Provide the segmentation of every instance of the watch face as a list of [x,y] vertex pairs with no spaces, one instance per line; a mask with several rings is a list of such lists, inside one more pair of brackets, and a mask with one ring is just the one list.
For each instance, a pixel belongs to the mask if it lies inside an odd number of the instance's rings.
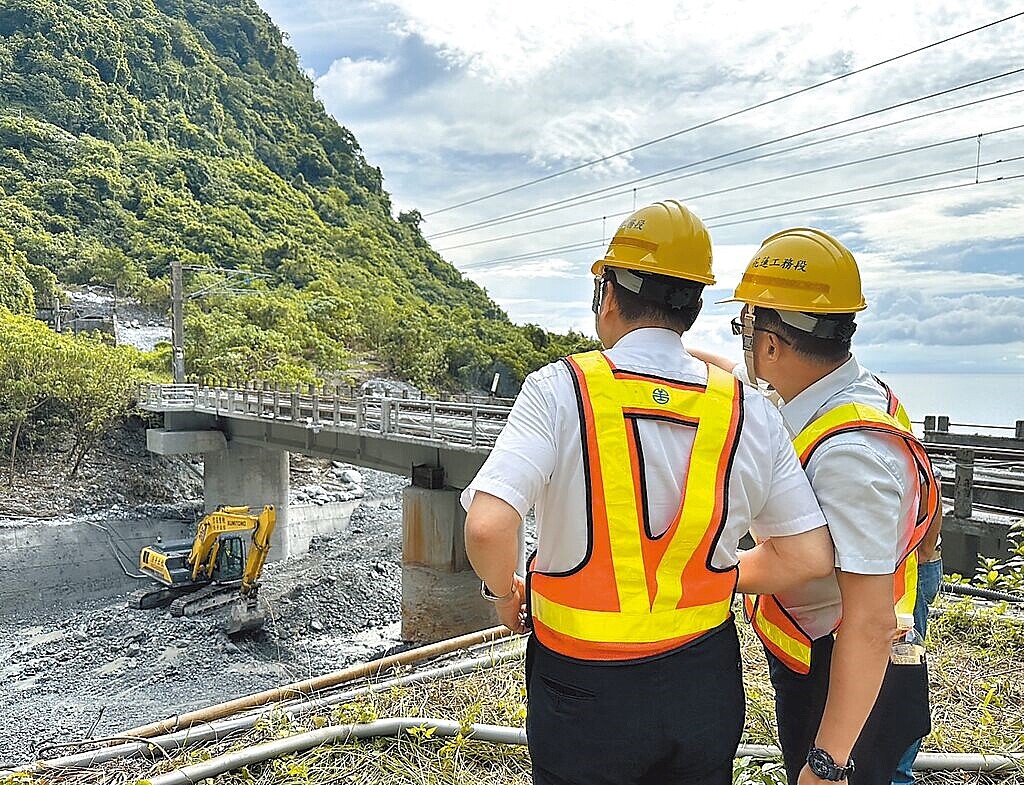
[[808,752],[807,762],[810,769],[817,777],[830,781],[840,781],[845,779],[847,771],[844,767],[837,766],[834,761],[828,753],[818,748],[813,748]]

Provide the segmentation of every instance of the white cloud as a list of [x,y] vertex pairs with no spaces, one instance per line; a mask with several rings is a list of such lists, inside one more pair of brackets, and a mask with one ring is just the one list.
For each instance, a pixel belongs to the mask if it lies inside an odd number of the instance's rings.
[[[304,15],[325,28],[324,37],[361,23],[358,48],[339,52],[316,87],[328,110],[352,129],[371,163],[381,166],[397,209],[433,210],[519,184],[711,119],[1005,16],[1015,9],[1002,0],[978,3],[871,0],[853,6],[806,0],[776,3],[652,0],[633,6],[590,0],[455,3],[451,0],[369,0],[356,11],[327,0],[293,0],[291,16],[299,26]],[[982,162],[1019,156],[1024,131],[990,133],[1021,122],[1024,94],[778,156],[719,169],[737,156],[680,171],[686,178],[497,227],[463,232],[433,242],[440,248],[590,219],[588,223],[445,252],[459,266],[608,238],[619,214],[660,198],[683,198],[704,218],[809,197],[809,202],[711,220],[711,224],[930,187],[973,182],[972,171],[823,199],[816,195],[975,164],[980,132]],[[712,229],[718,284],[706,299],[728,296],[762,237],[788,225],[817,225],[842,237],[861,263],[870,308],[861,321],[872,323],[891,292],[914,290],[945,305],[946,315],[920,311],[885,314],[885,331],[911,330],[917,340],[934,344],[939,330],[980,339],[989,333],[968,312],[993,307],[992,301],[961,298],[1024,291],[1024,275],[1009,260],[1024,247],[1024,181],[1009,181],[838,209],[804,212]],[[1015,20],[854,77],[573,173],[442,214],[426,216],[427,235],[557,200],[654,171],[679,166],[1018,67],[1024,21]],[[558,329],[568,324],[589,331],[589,262],[595,252],[548,252],[538,260],[466,271],[518,318]],[[797,144],[1022,87],[1015,76],[793,140]],[[764,180],[957,137],[967,140],[879,161],[758,185]],[[722,305],[700,319],[692,337],[725,349],[731,345]],[[981,169],[982,179],[1024,172],[1020,161]],[[932,326],[930,330],[898,326],[919,316]],[[372,11],[374,24],[358,20]]]
[[364,104],[380,100],[385,97],[384,87],[385,81],[395,71],[395,65],[392,61],[367,59],[355,60],[348,57],[342,57],[333,62],[327,72],[316,80],[317,91],[323,96],[329,96],[332,101],[340,102],[341,106],[360,103]]

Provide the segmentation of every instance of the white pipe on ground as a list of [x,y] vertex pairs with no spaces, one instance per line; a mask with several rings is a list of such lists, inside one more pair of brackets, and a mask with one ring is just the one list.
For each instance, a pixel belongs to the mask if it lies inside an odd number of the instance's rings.
[[[206,779],[246,766],[257,764],[276,757],[306,751],[328,743],[345,743],[351,740],[396,735],[413,728],[434,729],[434,737],[456,736],[465,729],[460,723],[436,718],[395,717],[364,724],[333,726],[251,746],[150,778],[150,785],[192,785]],[[1024,753],[989,755],[970,755],[933,753],[918,755],[915,769],[982,771],[990,771],[1018,765],[1024,760]],[[493,743],[526,746],[526,729],[489,725],[470,725],[466,738]],[[741,745],[736,756],[763,759],[777,759],[781,754],[777,747],[757,745]]]

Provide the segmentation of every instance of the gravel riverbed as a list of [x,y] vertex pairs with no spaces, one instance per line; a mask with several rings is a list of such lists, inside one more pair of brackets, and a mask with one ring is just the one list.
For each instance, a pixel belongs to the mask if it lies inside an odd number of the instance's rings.
[[400,646],[401,564],[401,491],[408,479],[360,469],[364,497],[343,534],[313,541],[309,554],[266,566],[260,598],[269,612],[266,628],[255,637],[233,641],[221,632],[216,616],[173,618],[166,609],[141,611],[127,608],[125,594],[100,600],[22,608],[0,615],[0,766],[32,759],[43,744],[114,734],[136,725],[333,670],[377,656]]

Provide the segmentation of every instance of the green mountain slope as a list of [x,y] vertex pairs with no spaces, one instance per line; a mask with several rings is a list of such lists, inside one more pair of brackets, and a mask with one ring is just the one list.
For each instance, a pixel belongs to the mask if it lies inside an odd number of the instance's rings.
[[[66,282],[108,281],[153,303],[166,303],[171,259],[199,268],[225,268],[257,274],[244,285],[251,293],[213,294],[190,302],[187,311],[187,364],[194,375],[285,380],[331,377],[343,372],[353,353],[375,355],[397,372],[426,387],[482,384],[496,367],[516,381],[532,369],[585,343],[580,335],[555,336],[535,328],[514,326],[486,294],[431,250],[421,236],[416,214],[392,218],[380,171],[366,161],[353,135],[326,114],[280,32],[252,0],[0,0],[0,253],[9,237],[27,279],[45,289],[44,267]],[[220,273],[194,272],[188,285],[194,290],[216,287]]]

